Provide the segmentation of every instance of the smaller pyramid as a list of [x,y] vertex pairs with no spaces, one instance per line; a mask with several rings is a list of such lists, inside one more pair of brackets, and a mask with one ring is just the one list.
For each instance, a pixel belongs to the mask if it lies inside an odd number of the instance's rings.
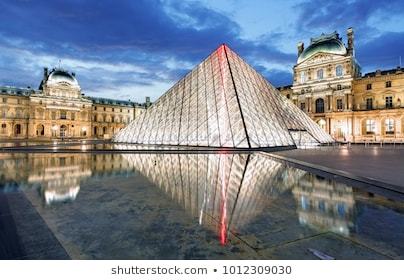
[[112,138],[114,142],[159,145],[242,148],[294,147],[307,144],[319,144],[333,142],[332,137],[325,132],[303,112],[286,98],[263,77],[227,46],[223,44],[164,94],[150,107],[146,111]]

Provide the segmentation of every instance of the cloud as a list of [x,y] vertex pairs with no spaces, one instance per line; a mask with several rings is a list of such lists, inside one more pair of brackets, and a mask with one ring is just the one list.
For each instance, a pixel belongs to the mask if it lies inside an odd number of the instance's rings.
[[298,30],[317,29],[329,30],[352,26],[365,29],[370,28],[367,24],[368,20],[373,16],[385,17],[403,13],[404,11],[404,6],[401,0],[381,0],[377,1],[359,0],[342,0],[338,1],[330,0],[313,0],[303,2],[296,5],[300,15],[298,20],[296,23]]
[[[124,96],[140,102],[146,94],[155,99],[164,93],[156,91],[167,89],[220,45],[224,41],[250,64],[276,85],[290,84],[292,80],[292,67],[296,60],[296,53],[287,53],[284,49],[291,50],[290,44],[296,45],[296,38],[308,38],[322,32],[345,29],[351,25],[355,27],[355,37],[358,57],[362,65],[377,65],[375,56],[380,58],[386,52],[395,56],[400,52],[400,45],[392,42],[383,49],[382,43],[375,40],[388,40],[392,37],[401,42],[401,31],[397,26],[388,38],[385,30],[374,23],[387,22],[392,25],[391,18],[398,19],[403,12],[403,5],[397,0],[390,1],[382,0],[377,2],[360,0],[324,1],[317,0],[301,2],[294,7],[293,13],[298,13],[298,21],[291,23],[291,29],[272,29],[260,37],[244,36],[248,25],[243,25],[243,30],[230,13],[217,10],[200,2],[173,0],[150,1],[142,0],[137,1],[123,0],[119,1],[77,0],[64,1],[26,0],[0,1],[0,9],[5,16],[0,17],[0,82],[20,86],[38,84],[42,75],[42,66],[55,67],[61,58],[63,67],[75,72],[85,93],[108,97]],[[234,1],[232,9],[237,9],[238,1]],[[285,11],[284,17],[288,17],[292,11]],[[269,16],[268,21],[261,24],[272,24]]]
[[[111,89],[121,92],[127,89],[139,86],[143,94],[150,94],[154,99],[164,92],[155,93],[156,88],[162,89],[165,85],[172,84],[204,58],[220,44],[225,42],[254,66],[260,61],[265,60],[275,64],[289,63],[295,59],[294,55],[283,53],[268,40],[251,41],[240,39],[240,26],[223,14],[206,7],[198,2],[170,1],[100,1],[96,0],[84,1],[75,0],[67,1],[4,1],[0,3],[0,9],[8,17],[0,17],[0,42],[7,50],[0,55],[1,62],[10,61],[12,67],[19,76],[11,75],[3,68],[1,82],[13,82],[27,85],[40,79],[42,67],[56,65],[60,58],[64,67],[76,72],[82,87],[88,92],[100,95],[112,95]],[[131,90],[130,96],[136,100],[135,90]]]
[[359,46],[357,50],[357,57],[360,63],[361,61],[365,72],[375,71],[376,69],[380,69],[393,68],[399,66],[399,61],[400,55],[403,62],[404,60],[404,32],[388,32],[381,35],[366,43]]

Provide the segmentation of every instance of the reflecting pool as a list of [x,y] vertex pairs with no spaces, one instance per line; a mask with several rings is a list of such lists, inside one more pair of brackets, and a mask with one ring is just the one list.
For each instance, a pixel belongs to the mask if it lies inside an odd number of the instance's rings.
[[338,259],[380,259],[404,257],[404,202],[367,192],[334,180],[326,179],[272,158],[266,153],[208,153],[156,153],[150,154],[88,153],[80,154],[2,153],[0,159],[0,258],[5,259],[263,259],[317,259],[327,257]]

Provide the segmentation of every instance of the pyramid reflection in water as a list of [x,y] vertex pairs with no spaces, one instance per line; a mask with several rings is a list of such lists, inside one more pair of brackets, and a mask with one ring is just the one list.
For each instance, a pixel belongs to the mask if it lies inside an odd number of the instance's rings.
[[198,146],[207,147],[252,148],[275,147],[291,147],[309,144],[315,144],[333,142],[332,138],[326,133],[303,112],[277,91],[274,87],[230,49],[226,45],[222,45],[163,95],[145,112],[117,134],[114,138],[114,142],[160,145]]
[[306,172],[295,169],[293,173],[286,169],[284,164],[270,159],[269,157],[257,154],[159,154],[124,154],[123,156],[140,172],[186,210],[191,215],[198,218],[199,223],[215,230],[218,234],[221,243],[226,244],[228,231],[240,229],[262,213],[268,202],[279,194],[291,188]]
[[307,226],[315,230],[334,232],[348,236],[353,227],[355,202],[352,188],[340,183],[324,179],[300,169],[294,168],[277,161],[262,153],[246,154],[191,154],[187,153],[179,154],[165,154],[161,153],[147,154],[136,154],[122,154],[132,168],[137,170],[198,221],[201,225],[217,232],[220,242],[225,245],[230,232],[238,234],[246,233],[251,226],[279,215],[270,211],[282,211],[282,207],[287,203],[290,216],[289,225],[294,226],[298,223],[303,226]]

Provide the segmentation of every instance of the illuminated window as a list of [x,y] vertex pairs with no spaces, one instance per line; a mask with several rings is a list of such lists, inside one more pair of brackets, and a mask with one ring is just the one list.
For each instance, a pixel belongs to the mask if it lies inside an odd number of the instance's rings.
[[342,76],[343,74],[343,69],[341,65],[338,65],[336,68],[336,76]]
[[386,119],[385,122],[385,133],[388,134],[394,134],[394,119]]
[[366,134],[375,134],[376,129],[375,120],[369,119],[367,120],[366,121]]
[[317,77],[319,80],[323,79],[324,75],[324,73],[323,69],[319,69],[318,71],[317,69]]
[[305,83],[306,79],[306,76],[304,71],[303,70],[300,74],[300,81],[301,83]]

